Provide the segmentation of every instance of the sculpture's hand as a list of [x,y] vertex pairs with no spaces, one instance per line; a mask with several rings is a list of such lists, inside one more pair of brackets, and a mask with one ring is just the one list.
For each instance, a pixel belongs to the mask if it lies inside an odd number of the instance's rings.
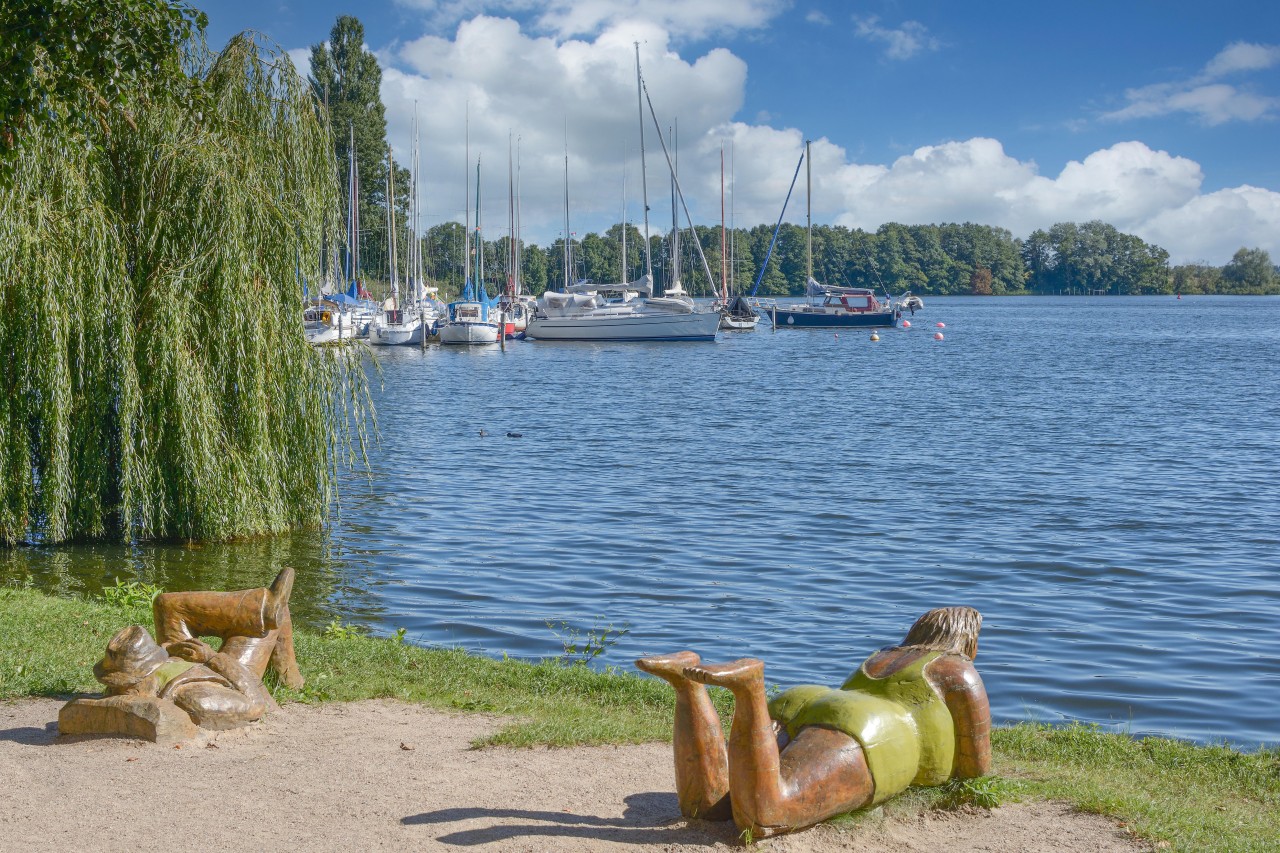
[[167,649],[171,655],[189,661],[200,664],[208,663],[216,653],[212,647],[199,638],[190,638],[169,645]]

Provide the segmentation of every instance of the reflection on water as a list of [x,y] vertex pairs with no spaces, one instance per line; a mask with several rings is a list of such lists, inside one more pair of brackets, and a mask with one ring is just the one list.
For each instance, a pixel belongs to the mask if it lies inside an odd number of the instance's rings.
[[[545,623],[563,621],[583,630],[628,624],[632,630],[602,660],[619,665],[640,654],[694,647],[710,659],[755,655],[766,660],[771,683],[839,682],[872,648],[893,642],[928,607],[968,602],[985,614],[979,661],[997,719],[1082,719],[1120,730],[1255,743],[1280,741],[1273,708],[1280,707],[1280,488],[1275,477],[1280,378],[1280,300],[1261,298],[931,299],[912,329],[868,334],[793,330],[724,336],[714,344],[654,345],[513,343],[507,347],[381,351],[385,388],[376,396],[383,441],[372,459],[373,475],[345,480],[340,517],[330,531],[192,549],[174,547],[45,549],[0,554],[0,578],[25,577],[55,592],[95,591],[118,576],[137,577],[170,589],[256,587],[286,564],[300,568],[295,595],[300,622],[321,626],[337,615],[387,633],[403,626],[414,641],[529,657],[559,654],[562,644]],[[947,323],[945,342],[931,338],[937,320]]]
[[0,551],[0,578],[8,582],[28,583],[59,595],[96,595],[119,579],[143,581],[167,590],[206,589],[239,589],[267,585],[285,565],[299,570],[292,596],[292,612],[297,623],[314,628],[325,625],[334,618],[367,624],[377,622],[383,609],[364,587],[348,583],[344,561],[335,556],[328,536],[323,531],[302,531],[290,535],[205,545],[79,546],[72,548],[37,548]]

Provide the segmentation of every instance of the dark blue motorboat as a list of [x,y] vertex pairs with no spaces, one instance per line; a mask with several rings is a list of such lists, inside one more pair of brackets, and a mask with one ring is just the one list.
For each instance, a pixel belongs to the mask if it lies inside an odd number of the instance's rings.
[[770,314],[776,328],[859,328],[894,327],[898,325],[902,312],[899,300],[880,300],[871,289],[822,285],[809,276],[806,287],[807,301],[800,305],[777,306],[771,309]]

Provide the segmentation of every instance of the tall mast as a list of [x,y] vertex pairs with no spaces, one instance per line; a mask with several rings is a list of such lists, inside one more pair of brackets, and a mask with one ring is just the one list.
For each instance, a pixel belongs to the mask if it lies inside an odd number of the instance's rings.
[[476,170],[477,178],[475,228],[475,241],[477,258],[476,263],[476,285],[479,293],[484,291],[484,244],[482,232],[481,217],[481,168],[480,155],[478,155]]
[[622,199],[621,226],[621,255],[620,259],[621,275],[620,281],[624,284],[628,282],[627,271],[627,216],[626,193],[626,168],[625,164],[626,148],[624,143],[623,164]]
[[508,275],[507,290],[509,295],[514,299],[516,290],[515,239],[515,208],[513,136],[509,131],[508,161],[509,195],[509,240],[507,256],[507,269]]
[[348,182],[348,230],[347,237],[348,241],[347,264],[347,285],[354,281],[354,261],[353,254],[356,241],[354,230],[354,204],[355,200],[354,187],[354,136],[352,127],[349,123]]
[[805,158],[806,162],[806,178],[807,184],[806,188],[807,206],[807,266],[806,293],[808,288],[808,280],[813,276],[812,253],[812,228],[811,205],[811,162],[810,141],[806,140]]
[[564,208],[565,212],[564,231],[564,251],[563,256],[565,290],[568,291],[571,282],[570,278],[571,266],[571,240],[569,228],[569,197],[568,174],[567,129],[567,118],[566,120],[564,166]]
[[395,223],[394,194],[394,161],[392,157],[390,146],[387,150],[388,173],[387,194],[387,213],[389,248],[389,260],[393,305],[397,310],[399,307],[399,290],[398,286]]
[[680,257],[677,197],[677,183],[678,157],[677,140],[673,129],[669,127],[668,136],[672,145],[674,163],[671,172],[671,194],[673,225],[672,230],[672,280],[674,284],[678,284],[680,280]]
[[522,233],[521,220],[520,197],[521,193],[520,176],[520,138],[517,138],[516,167],[516,194],[515,217],[516,240],[515,257],[516,272],[515,295],[519,296],[521,292],[522,262],[523,253],[519,235]]
[[644,226],[645,274],[652,278],[652,268],[648,218],[649,207],[647,201],[647,182],[645,164],[644,135],[644,116],[643,101],[641,95],[642,82],[639,55],[639,43],[635,41],[637,88],[637,97],[640,126],[640,159],[642,178],[642,199]]
[[471,273],[470,210],[469,163],[469,100],[466,105],[464,138],[465,142],[464,180],[464,202],[465,206],[464,221],[464,292],[470,283]]
[[729,208],[730,245],[729,288],[730,292],[736,292],[736,242],[735,213],[733,193],[735,188],[734,153],[732,138],[730,144],[730,185]]
[[417,109],[416,100],[413,125],[414,135],[412,158],[412,219],[410,257],[410,273],[413,285],[412,301],[415,305],[420,301],[423,291],[421,246],[419,237],[420,221],[419,183],[420,171],[420,145]]
[[676,195],[685,214],[686,223],[690,229],[699,258],[702,262],[703,270],[708,282],[713,284],[714,278],[707,262],[696,230],[693,225],[691,216],[681,188],[675,174],[675,169],[671,154],[661,136],[660,129],[652,103],[646,88],[643,93],[645,99],[648,103],[649,111],[655,127],[671,175],[675,184]]
[[729,299],[727,272],[726,233],[725,224],[725,206],[724,149],[722,144],[720,155],[721,187],[721,239],[722,281],[723,299],[727,306]]

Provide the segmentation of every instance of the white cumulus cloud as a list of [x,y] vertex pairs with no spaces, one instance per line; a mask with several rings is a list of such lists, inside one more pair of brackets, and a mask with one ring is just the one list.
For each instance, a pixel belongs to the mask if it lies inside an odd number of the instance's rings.
[[[568,39],[529,29],[511,18],[478,16],[463,22],[449,35],[429,35],[396,46],[386,56],[382,97],[388,108],[389,137],[402,163],[408,152],[415,101],[422,128],[424,227],[462,218],[477,157],[483,157],[483,200],[487,237],[501,237],[506,231],[508,140],[518,140],[523,238],[546,246],[563,232],[565,154],[569,159],[570,230],[602,232],[624,216],[637,226],[642,218],[634,42],[639,42],[644,76],[663,132],[678,135],[679,175],[695,222],[717,225],[720,213],[720,149],[731,165],[731,213],[739,228],[777,221],[806,139],[800,129],[776,126],[765,117],[741,118],[748,70],[745,61],[724,48],[682,57],[668,29],[653,21],[617,23],[590,38]],[[978,137],[927,145],[889,163],[859,162],[837,140],[818,138],[812,144],[814,221],[873,230],[890,221],[919,224],[966,221],[1005,227],[1018,238],[1061,221],[1101,220],[1167,248],[1174,261],[1225,263],[1240,246],[1262,247],[1280,261],[1280,193],[1246,186],[1204,193],[1204,172],[1196,162],[1136,141],[1121,142],[1046,171],[1036,162],[1010,156],[998,139]],[[669,177],[646,106],[645,137],[651,227],[665,230],[671,221]],[[785,218],[802,224],[805,216],[805,177],[802,169]],[[1238,52],[1217,64],[1244,69],[1259,61]],[[470,160],[465,156],[469,112]]]

